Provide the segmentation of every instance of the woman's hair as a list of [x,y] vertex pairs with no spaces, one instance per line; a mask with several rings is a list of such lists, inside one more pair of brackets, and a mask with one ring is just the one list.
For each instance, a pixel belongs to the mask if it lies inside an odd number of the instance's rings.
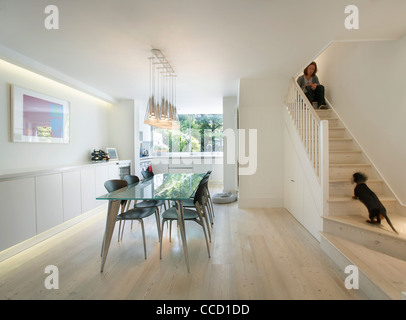
[[310,65],[314,65],[315,69],[314,73],[312,74],[315,75],[316,75],[317,71],[317,65],[314,61],[312,62],[304,69],[303,73],[306,75],[307,75],[307,72]]

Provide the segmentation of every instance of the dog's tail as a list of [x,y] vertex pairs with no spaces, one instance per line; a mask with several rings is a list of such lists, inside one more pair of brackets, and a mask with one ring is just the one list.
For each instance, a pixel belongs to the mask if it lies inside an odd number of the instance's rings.
[[386,213],[382,213],[381,215],[385,218],[387,222],[395,233],[398,234],[398,233],[392,224],[389,218]]

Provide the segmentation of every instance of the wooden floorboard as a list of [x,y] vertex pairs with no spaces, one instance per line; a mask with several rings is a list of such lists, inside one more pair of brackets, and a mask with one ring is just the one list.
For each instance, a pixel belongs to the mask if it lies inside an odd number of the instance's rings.
[[[209,260],[201,227],[191,221],[186,224],[191,273],[187,273],[180,237],[174,223],[172,231],[172,243],[168,238],[168,228],[164,231],[162,261],[159,257],[159,244],[154,216],[146,219],[147,260],[144,256],[140,226],[136,222],[132,229],[127,222],[122,242],[117,242],[117,224],[103,273],[99,273],[101,242],[104,231],[106,212],[96,215],[0,263],[0,299],[149,299],[153,300],[168,299],[182,300],[193,299],[213,300],[230,299],[236,300],[305,299],[366,299],[359,291],[345,289],[344,276],[322,250],[318,241],[283,208],[269,209],[239,209],[236,203],[224,205],[215,205],[215,223],[212,229],[211,256]],[[59,271],[59,289],[45,289],[45,280],[49,274],[44,273],[47,265],[56,265]]]

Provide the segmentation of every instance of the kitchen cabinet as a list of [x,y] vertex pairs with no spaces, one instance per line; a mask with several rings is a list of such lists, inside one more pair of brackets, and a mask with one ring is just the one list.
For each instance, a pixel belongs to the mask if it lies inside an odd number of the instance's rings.
[[63,220],[67,221],[78,216],[82,213],[81,210],[81,190],[80,186],[81,184],[81,180],[80,171],[69,171],[71,172],[66,172],[62,174],[63,196],[64,201],[63,202],[63,211],[64,215]]
[[166,156],[158,157],[151,157],[150,159],[154,173],[205,173],[211,170],[212,172],[210,180],[213,181],[223,181],[223,156],[208,156],[204,157],[200,156],[182,155],[180,158],[178,154],[177,156],[170,157]]
[[22,178],[18,180],[6,181],[0,182],[0,201],[1,205],[0,216],[0,251],[5,249],[36,235],[36,215],[35,182],[35,178]]
[[[62,224],[94,209],[99,206],[108,203],[104,201],[96,202],[96,196],[107,193],[103,185],[106,180],[120,178],[120,168],[124,165],[131,165],[131,161],[125,160],[108,163],[102,163],[88,164],[64,168],[43,169],[36,171],[19,172],[0,175],[0,201],[2,206],[0,212],[0,252],[33,237],[31,246],[49,236],[53,233],[42,233],[54,227],[62,225],[62,229],[68,226]],[[33,238],[41,233],[41,238]],[[25,242],[20,248],[28,246]],[[6,252],[1,258],[10,254]]]
[[37,233],[40,233],[62,223],[63,219],[62,178],[62,174],[53,174],[44,176],[36,177],[35,189],[36,191]]
[[81,169],[81,187],[82,207],[82,214],[96,207],[96,169],[91,167],[92,168]]

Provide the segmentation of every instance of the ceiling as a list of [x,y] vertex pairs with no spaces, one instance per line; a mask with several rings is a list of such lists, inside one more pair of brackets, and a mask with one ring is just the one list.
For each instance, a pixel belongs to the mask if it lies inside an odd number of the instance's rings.
[[151,49],[158,48],[164,53],[177,74],[177,104],[180,114],[197,112],[214,113],[222,112],[222,97],[238,95],[239,79],[258,77],[291,77],[299,71],[333,40],[355,40],[398,39],[406,34],[406,0],[363,0],[350,2],[359,7],[360,21],[360,30],[346,30],[344,26],[345,14],[344,9],[348,2],[343,0],[142,0],[55,0],[51,2],[59,8],[59,30],[46,30],[44,22],[48,15],[44,11],[49,2],[41,0],[0,0],[0,45],[20,54],[117,99],[134,99],[144,104],[149,94],[149,58]]

